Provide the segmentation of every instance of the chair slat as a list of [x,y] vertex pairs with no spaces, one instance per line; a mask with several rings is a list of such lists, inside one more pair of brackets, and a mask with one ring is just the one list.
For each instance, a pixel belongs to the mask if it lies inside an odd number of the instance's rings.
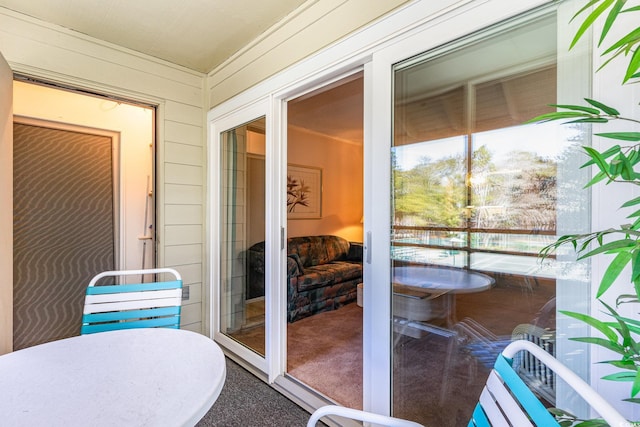
[[469,422],[468,427],[491,427],[491,426],[479,402],[474,409],[472,416]]
[[97,304],[105,302],[132,301],[138,300],[143,301],[148,300],[170,298],[177,298],[182,296],[181,289],[172,289],[168,290],[164,290],[140,292],[128,292],[96,295],[87,295],[85,298],[85,304]]
[[[496,372],[492,370],[489,375],[486,385],[486,390],[494,400],[501,414],[503,413],[507,415],[512,425],[520,427],[533,427],[523,409],[514,398],[510,392],[506,387]],[[493,425],[496,424],[490,415],[489,417]],[[480,401],[484,408],[485,404],[481,397]],[[485,407],[485,412],[489,413]]]
[[174,306],[140,310],[118,311],[88,314],[83,315],[83,323],[106,322],[123,321],[121,320],[155,317],[175,316],[180,314],[180,307]]
[[496,358],[495,369],[502,379],[536,425],[553,426],[559,426],[558,422],[554,418],[536,397],[513,369],[510,362],[501,354]]
[[148,291],[181,288],[182,286],[182,281],[174,281],[132,284],[112,285],[107,285],[88,287],[86,293],[88,295],[95,295],[116,293]]
[[175,316],[170,318],[165,318],[142,320],[125,322],[103,323],[88,325],[83,325],[81,329],[81,334],[85,334],[111,331],[114,330],[126,329],[164,327],[178,329],[179,327],[179,318]]
[[491,426],[496,427],[510,427],[510,426],[502,412],[499,406],[494,398],[487,388],[485,387],[481,393],[479,398],[479,402],[484,412],[489,420]]
[[177,305],[181,302],[176,298],[166,298],[164,299],[157,299],[149,301],[141,301],[141,300],[117,302],[112,303],[90,304],[86,305],[84,309],[84,314],[115,311],[122,310],[133,310],[149,308],[165,307]]

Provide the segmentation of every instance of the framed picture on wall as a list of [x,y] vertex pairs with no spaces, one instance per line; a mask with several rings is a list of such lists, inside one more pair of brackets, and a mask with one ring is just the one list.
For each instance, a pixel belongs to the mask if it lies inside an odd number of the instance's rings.
[[296,165],[289,164],[287,174],[287,214],[288,219],[319,219],[322,215],[322,169],[315,167]]

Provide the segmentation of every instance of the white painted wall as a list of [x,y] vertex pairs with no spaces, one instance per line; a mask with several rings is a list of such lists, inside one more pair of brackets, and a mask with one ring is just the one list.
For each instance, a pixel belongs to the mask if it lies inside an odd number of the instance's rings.
[[8,207],[13,205],[13,188],[12,184],[13,172],[13,155],[12,94],[12,84],[13,74],[4,58],[0,53],[0,274],[1,278],[0,283],[0,355],[12,351],[13,347],[13,243],[13,210]]
[[157,175],[157,213],[158,265],[176,267],[182,275],[185,285],[189,287],[189,299],[183,302],[182,327],[200,332],[204,331],[202,302],[203,290],[203,200],[205,168],[203,146],[204,131],[203,127],[204,117],[203,74],[180,67],[19,14],[0,7],[0,50],[14,72],[62,84],[158,105],[156,137],[158,154]]

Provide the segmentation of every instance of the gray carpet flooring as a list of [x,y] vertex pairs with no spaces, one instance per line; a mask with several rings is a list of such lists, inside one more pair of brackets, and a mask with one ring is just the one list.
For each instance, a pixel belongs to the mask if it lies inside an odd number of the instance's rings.
[[224,387],[218,399],[210,410],[197,425],[197,427],[269,427],[273,426],[288,427],[305,427],[310,414],[233,361],[227,359],[227,374]]

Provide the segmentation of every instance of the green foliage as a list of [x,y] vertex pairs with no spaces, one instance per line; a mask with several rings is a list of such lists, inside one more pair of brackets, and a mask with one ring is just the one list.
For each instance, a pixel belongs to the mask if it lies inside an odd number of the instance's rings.
[[[546,257],[564,245],[570,245],[579,253],[579,260],[602,254],[613,256],[602,278],[596,295],[599,299],[610,289],[625,268],[631,264],[631,281],[634,286],[635,294],[617,296],[616,305],[639,302],[640,298],[640,212],[637,208],[640,203],[640,196],[626,202],[620,207],[636,209],[628,216],[630,222],[611,228],[584,234],[564,235],[541,251],[541,256]],[[636,397],[640,392],[640,345],[637,340],[640,329],[640,321],[620,316],[616,310],[601,301],[614,321],[608,324],[585,314],[570,312],[563,313],[588,324],[602,334],[605,338],[591,337],[572,338],[573,340],[597,345],[608,349],[618,354],[620,359],[602,362],[623,370],[602,378],[607,380],[632,383],[629,402],[638,403]],[[582,167],[594,167],[598,171],[584,187],[589,187],[604,181],[606,185],[613,183],[640,185],[640,174],[637,170],[640,159],[640,132],[608,132],[595,135],[621,142],[602,152],[588,146],[582,147],[589,159]],[[597,101],[585,99],[590,106],[556,105],[561,111],[540,116],[532,121],[569,120],[569,123],[607,123],[614,120],[624,120],[640,124],[636,119],[621,117],[617,110]],[[629,142],[637,144],[622,145]]]
[[554,415],[556,419],[561,427],[606,427],[610,425],[603,420],[601,419],[596,419],[586,420],[580,419],[576,416],[566,411],[556,408],[549,408],[549,412]]
[[[591,0],[573,16],[575,20],[579,15],[587,14],[585,19],[579,29],[576,33],[570,48],[573,48],[586,32],[598,19],[606,14],[606,18],[600,34],[598,45],[600,47],[604,42],[615,22],[622,14],[640,11],[640,6],[629,7],[625,9],[626,0]],[[607,56],[608,58],[601,68],[605,66],[612,60],[617,57],[622,55],[629,58],[629,62],[622,82],[625,83],[632,79],[640,78],[640,48],[640,26],[613,43],[603,51],[602,56]]]

